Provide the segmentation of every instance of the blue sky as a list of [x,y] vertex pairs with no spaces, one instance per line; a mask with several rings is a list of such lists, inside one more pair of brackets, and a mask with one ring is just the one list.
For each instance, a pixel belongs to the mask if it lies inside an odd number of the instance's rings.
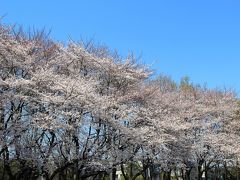
[[183,76],[188,75],[194,83],[206,83],[210,87],[223,87],[234,88],[240,93],[240,69],[240,0],[151,0],[147,1],[143,0],[121,0],[117,1],[111,0],[43,0],[39,1],[27,0],[2,0],[0,7],[0,16],[6,15],[2,22],[9,24],[17,24],[22,25],[26,28],[30,27],[51,29],[51,37],[57,40],[64,42],[70,37],[75,40],[86,39],[93,39],[97,42],[106,44],[112,49],[117,49],[123,57],[130,51],[134,52],[137,56],[141,55],[142,61],[148,64],[152,64],[152,68],[158,73],[164,73],[170,75],[173,79],[178,80]]

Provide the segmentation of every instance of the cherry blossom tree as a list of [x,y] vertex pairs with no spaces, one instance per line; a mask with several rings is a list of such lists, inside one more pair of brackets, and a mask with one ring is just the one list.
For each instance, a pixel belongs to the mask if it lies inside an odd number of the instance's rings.
[[204,172],[206,177],[213,170],[220,169],[219,163],[227,170],[230,162],[238,163],[239,150],[238,146],[239,138],[239,114],[237,98],[233,92],[208,89],[191,84],[188,78],[184,78],[179,85],[167,76],[160,76],[154,79],[149,77],[152,73],[148,67],[136,63],[136,58],[131,54],[125,58],[120,57],[116,52],[112,53],[108,48],[95,46],[91,43],[77,43],[71,42],[65,46],[48,39],[41,33],[28,37],[22,33],[16,33],[11,27],[0,25],[0,156],[0,179],[20,179],[24,177],[31,179],[36,179],[41,176],[47,179],[65,179],[104,178],[105,174],[115,179],[117,170],[121,170],[125,179],[133,180],[140,176],[146,178],[153,177],[155,172],[164,174],[164,179],[170,179],[171,172],[175,172],[176,176],[180,173],[183,179],[189,179],[194,176],[194,168],[197,173],[196,178],[201,179]]

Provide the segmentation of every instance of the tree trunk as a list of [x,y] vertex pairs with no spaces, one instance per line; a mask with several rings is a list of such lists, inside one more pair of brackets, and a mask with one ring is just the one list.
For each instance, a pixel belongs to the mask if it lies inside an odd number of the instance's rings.
[[237,161],[236,169],[236,173],[237,177],[236,176],[237,180],[240,180],[240,175],[239,162]]
[[[130,166],[129,178],[132,180],[133,178],[133,163],[131,161]],[[127,180],[126,178],[125,180]]]
[[166,171],[168,172],[164,172],[163,176],[163,180],[171,180],[171,171]]
[[185,175],[186,180],[190,180],[191,168],[190,170],[186,170]]
[[201,180],[202,180],[202,173],[203,175],[202,166],[200,165],[198,165],[198,178],[196,179]]
[[178,180],[179,180],[179,174],[177,172],[177,168],[175,168],[174,171],[175,179]]
[[[132,178],[130,175],[129,179],[128,176],[125,172],[123,162],[121,165],[121,171],[124,178],[126,180],[130,179],[131,180]],[[131,175],[131,173],[129,174]],[[131,170],[130,169],[130,171],[131,171]]]
[[114,167],[113,166],[112,171],[110,175],[110,180],[116,180],[116,167]]
[[204,168],[205,172],[205,180],[209,179],[208,178],[208,172],[209,166],[208,168],[206,161],[205,163],[205,167],[204,165],[205,169]]

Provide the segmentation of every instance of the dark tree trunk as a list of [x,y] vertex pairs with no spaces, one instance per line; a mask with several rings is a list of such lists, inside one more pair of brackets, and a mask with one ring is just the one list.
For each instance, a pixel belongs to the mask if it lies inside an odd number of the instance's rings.
[[[206,162],[205,162],[204,166],[205,164],[205,180],[209,179],[208,178],[208,172],[209,168]],[[209,163],[209,165],[210,165],[210,164]]]
[[190,168],[190,170],[186,170],[185,174],[185,178],[186,180],[190,180],[191,170]]
[[[202,171],[200,170],[198,170],[198,178],[196,179],[201,180],[202,180]],[[199,169],[199,168],[198,167],[198,169]]]
[[198,167],[198,179],[197,177],[198,180],[202,180],[203,171],[202,168],[202,164],[199,164]]
[[113,167],[112,170],[111,174],[110,177],[111,175],[110,180],[116,180],[116,167]]
[[236,176],[237,180],[240,180],[240,173],[239,162],[237,162],[236,170],[236,174],[237,178]]
[[[121,171],[123,176],[125,180],[128,180],[129,179],[127,174],[125,172],[123,162],[121,165]],[[130,178],[131,180],[131,177]]]
[[168,172],[164,172],[163,176],[163,180],[171,180],[171,171],[166,171]]

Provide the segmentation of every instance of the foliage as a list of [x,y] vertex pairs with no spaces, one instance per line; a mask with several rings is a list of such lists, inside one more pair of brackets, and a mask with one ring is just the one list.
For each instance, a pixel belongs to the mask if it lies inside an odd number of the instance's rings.
[[[237,99],[233,92],[207,89],[191,84],[188,77],[184,77],[179,86],[170,77],[162,75],[155,79],[150,80],[151,70],[136,63],[136,59],[130,54],[125,60],[115,53],[111,53],[106,47],[95,47],[91,44],[79,44],[71,42],[66,46],[52,41],[40,33],[30,38],[21,33],[13,33],[13,28],[1,25],[0,30],[0,147],[0,179],[20,179],[24,177],[35,180],[39,175],[49,179],[80,179],[99,176],[106,177],[111,173],[116,173],[116,169],[122,166],[122,171],[128,179],[153,176],[156,168],[168,175],[173,171],[182,170],[182,176],[186,179],[188,174],[193,168],[197,168],[199,179],[203,173],[221,164],[236,162],[239,152],[237,145],[239,141],[239,124]],[[135,172],[128,169],[134,164]],[[140,165],[136,169],[136,163]]]

